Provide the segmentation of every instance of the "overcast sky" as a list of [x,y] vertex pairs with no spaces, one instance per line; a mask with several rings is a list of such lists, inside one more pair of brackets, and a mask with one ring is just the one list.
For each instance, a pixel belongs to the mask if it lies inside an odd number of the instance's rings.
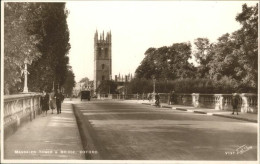
[[[207,2],[185,1],[182,2],[178,1],[138,1],[133,2],[127,1],[123,2],[115,1],[107,1],[101,2],[93,1],[85,2],[79,1],[77,2],[67,2],[67,9],[69,10],[68,21],[67,19],[70,32],[70,39],[71,49],[69,54],[70,64],[76,77],[77,83],[82,77],[87,77],[92,80],[94,76],[94,34],[97,29],[100,34],[104,30],[106,32],[111,30],[112,34],[112,77],[117,74],[123,74],[134,73],[137,68],[144,57],[144,52],[150,47],[158,48],[162,46],[170,46],[174,43],[193,41],[199,37],[205,37],[209,38],[211,42],[215,42],[217,38],[226,33],[231,33],[240,28],[240,24],[234,20],[236,15],[242,11],[242,5],[246,1],[232,1],[228,2],[218,1],[205,1]],[[250,6],[257,3],[257,1],[246,2]]]

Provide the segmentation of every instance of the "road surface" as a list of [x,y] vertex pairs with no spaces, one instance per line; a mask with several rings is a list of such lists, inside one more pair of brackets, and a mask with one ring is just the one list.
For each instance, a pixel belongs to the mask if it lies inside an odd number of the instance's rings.
[[85,123],[89,124],[87,129],[99,154],[105,160],[247,160],[257,160],[257,124],[238,120],[192,113],[170,109],[156,108],[152,106],[132,103],[127,103],[127,101],[95,101],[75,103],[73,108],[81,114],[80,119],[84,119]]

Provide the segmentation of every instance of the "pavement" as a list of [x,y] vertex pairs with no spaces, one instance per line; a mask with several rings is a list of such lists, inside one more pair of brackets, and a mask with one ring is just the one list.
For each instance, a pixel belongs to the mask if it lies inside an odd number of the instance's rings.
[[[237,116],[236,114],[232,115],[232,111],[221,110],[217,110],[209,108],[198,108],[190,106],[178,105],[170,105],[166,103],[161,103],[161,108],[171,109],[185,111],[190,112],[203,114],[215,116],[241,120],[246,121],[257,123],[258,121],[258,114],[244,113],[239,112],[239,113]],[[154,103],[147,100],[123,100],[132,103],[138,103],[146,105],[150,105],[154,106]]]
[[49,109],[47,116],[40,115],[32,121],[25,124],[21,127],[12,135],[5,139],[4,144],[4,159],[7,160],[71,160],[84,160],[86,151],[83,151],[82,143],[76,120],[72,108],[72,104],[68,103],[64,101],[62,107],[61,114],[57,114],[56,109],[53,115]]

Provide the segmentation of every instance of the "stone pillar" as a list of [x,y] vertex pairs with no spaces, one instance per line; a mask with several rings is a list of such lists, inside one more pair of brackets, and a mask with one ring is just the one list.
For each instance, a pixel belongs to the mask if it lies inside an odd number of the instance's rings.
[[242,101],[241,104],[242,102],[241,107],[241,113],[247,113],[249,108],[249,105],[248,98],[245,93],[244,93],[240,94],[240,96]]
[[199,107],[200,106],[199,101],[199,93],[192,93],[191,97],[192,95],[192,105],[195,107]]
[[223,96],[222,94],[214,94],[215,102],[215,110],[223,110],[224,109]]
[[257,99],[257,97],[258,99],[257,94],[249,93],[244,93],[240,94],[240,96],[242,101],[241,108],[241,112],[244,113],[253,113],[257,114],[258,112]]

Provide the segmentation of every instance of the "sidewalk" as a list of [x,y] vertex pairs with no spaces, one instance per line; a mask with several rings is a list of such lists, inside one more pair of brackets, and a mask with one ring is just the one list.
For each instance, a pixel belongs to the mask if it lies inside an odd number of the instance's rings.
[[77,123],[72,109],[72,105],[64,101],[62,107],[61,114],[57,114],[56,109],[52,115],[50,110],[48,111],[48,115],[46,116],[41,115],[31,122],[29,122],[16,131],[16,132],[4,141],[4,160],[19,160],[23,159],[30,160],[85,160],[85,155],[82,146],[80,135],[78,129]]
[[[191,106],[177,105],[169,105],[165,103],[161,103],[161,108],[165,108],[178,110],[190,112],[204,114],[215,116],[230,118],[235,119],[246,121],[253,122],[257,123],[258,118],[258,114],[244,113],[240,113],[239,111],[239,115],[233,114],[235,115],[232,115],[232,111],[227,111],[221,110],[223,111],[213,109],[205,108],[196,108]],[[129,100],[129,102],[134,103],[139,103],[147,105],[154,105],[154,103],[150,102],[147,100]],[[126,99],[125,101],[127,101]]]

